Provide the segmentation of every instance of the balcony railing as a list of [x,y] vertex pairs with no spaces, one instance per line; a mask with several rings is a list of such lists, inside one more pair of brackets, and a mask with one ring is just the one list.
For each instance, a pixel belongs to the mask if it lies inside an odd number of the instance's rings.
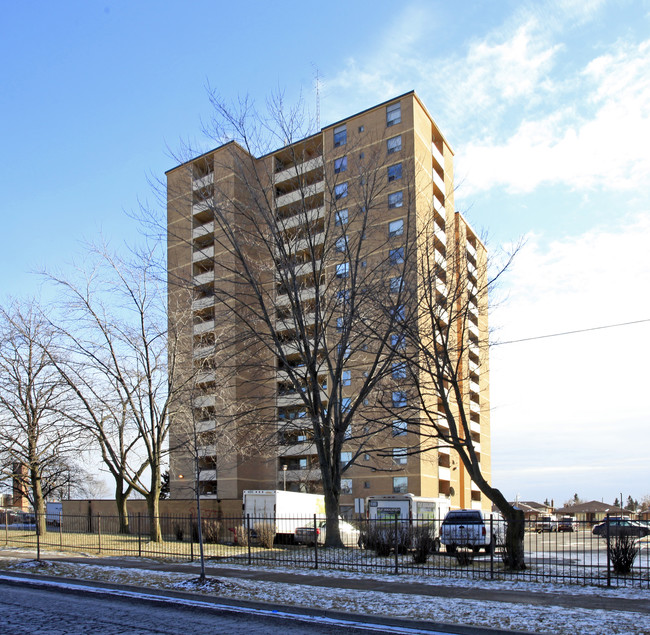
[[445,165],[444,162],[444,158],[442,154],[434,143],[432,143],[431,148],[431,152],[434,159],[440,167],[444,170]]
[[192,182],[192,186],[193,190],[201,189],[209,185],[213,182],[213,172],[210,172],[202,177],[194,179]]
[[212,245],[210,246],[193,252],[192,259],[194,263],[199,262],[205,260],[211,260],[214,256],[214,246]]
[[323,166],[323,156],[317,156],[317,157],[289,167],[283,170],[276,172],[274,178],[274,182],[277,184],[292,178],[296,178],[297,176],[306,174],[311,171],[319,168]]
[[276,207],[280,208],[298,201],[304,198],[308,198],[324,192],[324,184],[323,180],[318,182],[276,197]]
[[193,281],[196,286],[200,286],[214,281],[214,271],[210,270],[194,276]]
[[193,334],[198,335],[214,330],[215,326],[215,320],[206,320],[206,321],[193,325]]
[[214,221],[209,222],[194,228],[192,234],[192,238],[195,240],[204,236],[214,233]]

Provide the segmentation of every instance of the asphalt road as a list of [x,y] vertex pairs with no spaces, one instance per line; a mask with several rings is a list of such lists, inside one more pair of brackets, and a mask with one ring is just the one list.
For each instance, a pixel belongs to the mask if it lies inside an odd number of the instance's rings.
[[34,588],[13,585],[0,581],[0,632],[4,635],[65,635],[88,634],[115,635],[188,635],[196,633],[203,635],[221,634],[236,635],[256,635],[279,633],[288,635],[299,634],[329,634],[386,632],[385,628],[380,627],[376,630],[351,628],[347,626],[330,626],[316,623],[312,620],[305,621],[269,616],[261,616],[244,612],[232,612],[217,608],[209,608],[153,603],[135,598],[125,598],[77,594],[66,590]]

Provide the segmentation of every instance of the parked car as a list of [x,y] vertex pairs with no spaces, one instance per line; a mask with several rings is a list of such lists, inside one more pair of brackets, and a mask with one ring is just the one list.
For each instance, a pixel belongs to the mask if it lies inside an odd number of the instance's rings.
[[[626,536],[636,538],[641,538],[650,535],[650,527],[629,519],[618,517],[612,517],[597,525],[593,528],[592,533],[600,537],[605,537],[609,534],[610,537],[617,537]],[[609,523],[609,531],[607,526]]]
[[550,515],[547,515],[539,517],[536,527],[538,532],[553,532],[558,530],[558,522],[555,516]]
[[454,553],[458,547],[467,547],[477,552],[482,548],[488,553],[494,550],[495,546],[503,543],[505,532],[505,524],[501,514],[492,514],[492,524],[489,515],[479,510],[467,509],[449,511],[442,524],[440,540],[446,547],[447,552]]
[[[346,546],[358,546],[360,539],[360,531],[346,521],[339,519],[339,529],[342,542]],[[314,545],[314,527],[313,526],[298,527],[295,531],[295,535],[294,539],[297,544],[301,544]],[[317,523],[316,532],[318,544],[324,544],[326,537],[326,520],[319,520]]]
[[566,516],[559,519],[557,523],[557,531],[566,532],[566,531],[571,532],[578,530],[578,523],[575,518],[570,516]]

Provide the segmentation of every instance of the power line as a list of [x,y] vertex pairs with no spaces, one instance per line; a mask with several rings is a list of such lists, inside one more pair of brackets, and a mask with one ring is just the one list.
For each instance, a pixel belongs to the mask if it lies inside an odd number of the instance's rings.
[[641,323],[650,322],[650,318],[640,320],[594,327],[556,333],[530,337],[513,340],[502,342],[495,342],[490,344],[490,346],[496,346],[517,343],[562,336],[593,331],[619,327],[637,324]]

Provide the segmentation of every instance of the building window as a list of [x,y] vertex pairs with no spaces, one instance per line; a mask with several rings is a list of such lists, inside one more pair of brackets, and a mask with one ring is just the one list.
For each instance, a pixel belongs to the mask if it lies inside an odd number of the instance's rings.
[[404,247],[400,247],[395,249],[391,249],[389,252],[389,260],[392,265],[396,265],[404,263]]
[[391,346],[396,350],[402,350],[406,348],[406,339],[404,334],[391,334]]
[[345,226],[348,222],[348,209],[344,209],[336,212],[335,215],[335,222],[336,226]]
[[405,391],[392,391],[392,406],[395,408],[402,408],[407,406],[407,396]]
[[341,479],[341,494],[352,494],[352,479]]
[[334,160],[334,172],[338,174],[338,173],[345,172],[347,169],[347,156],[344,156]]
[[338,264],[336,267],[336,277],[339,278],[345,278],[349,277],[349,270],[350,268],[349,263],[345,262],[345,263]]
[[336,327],[339,332],[343,331],[345,323],[345,319],[342,317],[337,317],[336,320]]
[[403,191],[392,193],[388,195],[388,208],[398,208],[403,206]]
[[404,229],[404,219],[398,219],[400,220],[393,221],[389,223],[389,237],[393,237],[403,235]]
[[343,398],[341,401],[341,413],[345,413],[349,411],[351,406],[351,398]]
[[394,104],[387,106],[386,113],[386,117],[387,127],[397,124],[401,122],[401,106],[399,102]]
[[408,493],[408,477],[393,477],[393,493]]
[[344,198],[348,196],[348,182],[342,183],[335,186],[335,200],[340,200],[338,199]]
[[395,436],[402,436],[407,434],[407,422],[401,419],[397,419],[392,422],[392,434],[395,438]]
[[341,467],[343,467],[347,465],[352,459],[352,452],[346,452],[348,451],[344,452],[341,452],[340,459]]
[[392,364],[392,377],[397,380],[402,379],[406,379],[407,375],[407,367],[405,362],[398,362]]
[[344,439],[347,440],[351,439],[352,435],[352,426],[350,425],[348,425],[345,430],[344,433]]
[[370,487],[370,482],[368,481],[364,481],[364,487],[365,489],[369,489]]
[[390,154],[401,151],[402,145],[401,135],[396,136],[387,140],[387,153]]
[[343,359],[347,359],[350,355],[351,353],[351,349],[349,345],[345,346],[345,348],[342,344],[338,344],[338,351],[339,355],[343,354]]
[[334,147],[339,147],[345,145],[347,142],[347,130],[346,125],[342,125],[334,128]]
[[403,465],[407,464],[407,448],[392,448],[392,459],[395,464]]
[[347,386],[351,385],[351,371],[349,370],[344,370],[343,372],[342,370],[341,382],[343,386]]
[[364,460],[366,461],[370,461],[371,456],[369,455],[371,454],[365,453],[364,456]]
[[365,131],[364,125],[360,125],[358,128],[358,132],[360,133],[364,132],[364,129]]
[[341,303],[346,303],[350,301],[350,290],[341,290],[337,292],[337,298],[340,304]]
[[405,305],[398,305],[390,309],[390,315],[396,319],[394,320],[401,321],[405,321]]
[[391,294],[392,293],[399,293],[402,288],[402,276],[397,276],[390,279],[389,284]]
[[347,236],[343,236],[345,237],[341,237],[336,241],[335,246],[335,248],[337,252],[345,253],[347,251],[348,243]]
[[402,164],[398,163],[387,168],[388,177],[388,181],[391,182],[402,178]]

